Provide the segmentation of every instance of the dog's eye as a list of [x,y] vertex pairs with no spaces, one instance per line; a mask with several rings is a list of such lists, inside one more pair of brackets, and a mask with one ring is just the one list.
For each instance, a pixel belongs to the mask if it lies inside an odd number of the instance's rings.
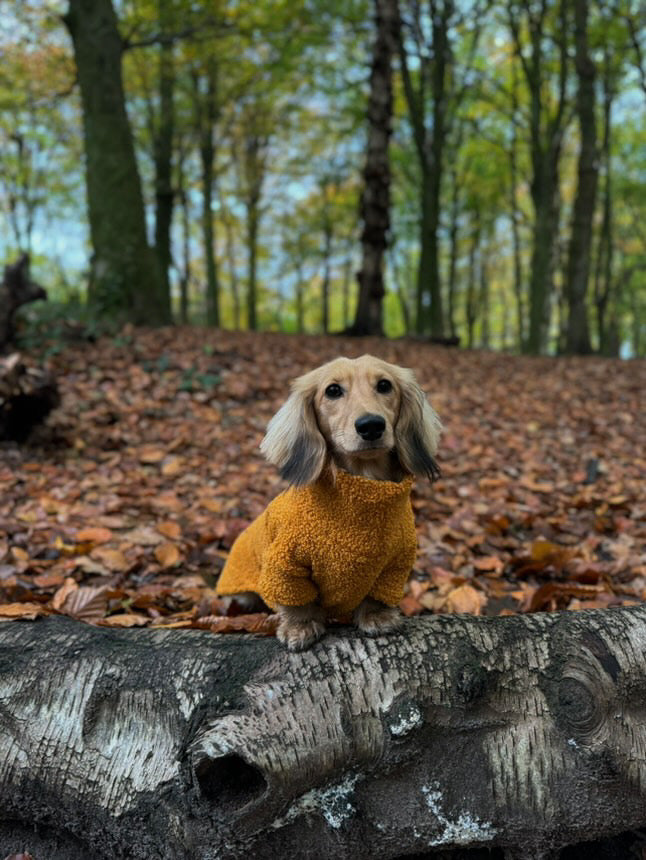
[[335,399],[343,396],[343,390],[340,385],[334,383],[327,386],[325,390],[325,394],[328,398]]
[[376,388],[379,393],[389,393],[393,388],[392,384],[389,380],[385,379],[380,379],[377,384]]

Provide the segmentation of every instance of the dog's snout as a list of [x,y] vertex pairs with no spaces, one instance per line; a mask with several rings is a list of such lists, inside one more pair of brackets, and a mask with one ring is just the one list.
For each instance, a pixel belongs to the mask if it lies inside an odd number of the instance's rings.
[[374,441],[379,439],[383,434],[386,427],[385,419],[382,416],[374,414],[366,414],[355,420],[355,429],[362,439],[369,441]]

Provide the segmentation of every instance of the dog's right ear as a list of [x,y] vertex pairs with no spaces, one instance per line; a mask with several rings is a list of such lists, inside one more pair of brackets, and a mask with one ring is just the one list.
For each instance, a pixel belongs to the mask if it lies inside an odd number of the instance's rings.
[[269,462],[277,466],[283,479],[296,486],[303,486],[315,482],[320,476],[327,458],[327,446],[318,426],[314,409],[315,386],[311,384],[306,375],[295,381],[289,398],[271,420],[260,446],[261,451]]

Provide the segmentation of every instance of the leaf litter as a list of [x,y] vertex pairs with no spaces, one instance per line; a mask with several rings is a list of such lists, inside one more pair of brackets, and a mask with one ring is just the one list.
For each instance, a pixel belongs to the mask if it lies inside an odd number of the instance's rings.
[[341,354],[356,356],[367,351],[414,370],[446,427],[438,458],[444,477],[433,487],[418,479],[412,492],[420,552],[401,604],[403,614],[458,613],[493,616],[530,612],[634,605],[646,599],[644,496],[646,444],[639,403],[646,386],[646,362],[583,358],[529,358],[484,352],[451,350],[405,339],[392,341],[239,333],[187,328],[150,331],[127,328],[119,338],[70,345],[46,359],[62,390],[62,405],[25,447],[6,444],[0,448],[0,621],[29,620],[56,613],[103,626],[192,628],[224,633],[243,631],[273,635],[278,619],[269,613],[242,614],[238,605],[217,599],[213,588],[235,538],[284,486],[273,468],[262,460],[258,447],[268,421],[286,398],[290,379]]

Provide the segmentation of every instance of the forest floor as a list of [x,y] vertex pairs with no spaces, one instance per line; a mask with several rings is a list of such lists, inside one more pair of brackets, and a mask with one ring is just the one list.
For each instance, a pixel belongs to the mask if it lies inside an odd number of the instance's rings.
[[352,339],[221,332],[197,328],[127,330],[118,337],[51,350],[47,363],[59,379],[63,402],[26,446],[0,446],[0,621],[60,612],[91,622],[117,626],[182,626],[225,631],[237,629],[273,632],[276,619],[265,616],[224,617],[213,587],[235,537],[284,486],[273,468],[262,461],[258,447],[268,420],[286,398],[290,379],[338,355],[373,354],[413,369],[445,425],[438,461],[444,477],[432,487],[419,479],[412,494],[419,540],[418,558],[401,606],[405,614],[466,612],[487,615],[628,605],[646,600],[644,488],[646,449],[643,418],[646,362],[587,358],[530,358],[436,347],[410,340]]

